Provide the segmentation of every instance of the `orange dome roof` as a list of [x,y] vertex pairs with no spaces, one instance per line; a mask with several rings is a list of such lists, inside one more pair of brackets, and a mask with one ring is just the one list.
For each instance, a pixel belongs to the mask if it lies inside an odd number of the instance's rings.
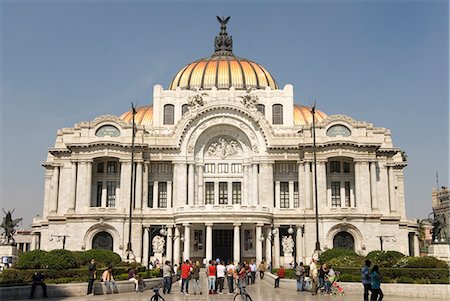
[[[145,106],[138,108],[136,108],[135,123],[139,125],[152,125],[153,117],[153,107],[149,105],[150,106]],[[131,110],[122,114],[119,118],[126,122],[132,122],[132,112]]]
[[[294,120],[294,125],[304,125],[312,123],[312,115],[310,111],[310,107],[303,106],[299,105],[294,105],[294,110],[293,114]],[[144,106],[136,109],[135,123],[139,125],[152,125],[153,113],[153,107],[150,105]],[[126,122],[132,122],[132,111],[128,111],[124,113],[118,118]],[[316,119],[318,123],[327,117],[326,114],[316,109]]]
[[[298,105],[294,104],[294,125],[302,125],[311,124],[312,122],[312,118],[311,109],[310,107]],[[325,119],[327,116],[326,114],[318,110],[316,110],[315,116],[316,122],[319,122]]]
[[228,89],[232,87],[239,90],[245,90],[251,87],[255,89],[265,89],[267,86],[278,90],[278,86],[270,73],[262,66],[252,61],[229,54],[230,55],[215,55],[205,58],[200,59],[194,62],[189,64],[180,70],[174,78],[169,86],[169,90],[175,90],[178,86],[182,89],[200,89],[209,90],[216,86],[219,89]]

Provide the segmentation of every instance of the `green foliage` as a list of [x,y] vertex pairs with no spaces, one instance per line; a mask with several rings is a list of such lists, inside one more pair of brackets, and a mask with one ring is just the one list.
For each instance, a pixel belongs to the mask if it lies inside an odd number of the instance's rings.
[[448,266],[446,262],[433,257],[404,257],[398,261],[392,266],[396,267],[415,268],[448,268]]
[[345,256],[336,257],[329,260],[325,262],[326,264],[333,267],[333,268],[348,267],[358,267],[363,265],[364,261],[364,257],[358,255],[354,256],[350,256],[344,255]]
[[77,264],[77,258],[71,251],[60,249],[56,250],[53,250],[48,252],[45,257],[44,260],[45,267],[49,269],[63,270],[66,269],[74,268],[78,267]]
[[389,268],[395,266],[396,263],[400,260],[406,256],[402,253],[395,251],[371,251],[365,258],[371,260],[372,264],[372,266],[376,264],[380,267],[384,267]]
[[332,248],[334,249],[329,249],[321,254],[319,260],[322,263],[329,262],[331,259],[339,257],[344,257],[349,258],[356,257],[360,256],[357,253],[352,250],[340,248]]
[[106,267],[110,265],[115,266],[121,263],[121,257],[117,254],[112,251],[108,250],[97,249],[93,249],[83,252],[74,252],[78,258],[78,266],[86,266],[90,263],[91,259],[95,259],[97,267]]
[[34,250],[29,252],[24,252],[19,255],[19,259],[15,266],[15,268],[22,269],[34,269],[45,268],[44,263],[47,253],[46,251],[38,250]]

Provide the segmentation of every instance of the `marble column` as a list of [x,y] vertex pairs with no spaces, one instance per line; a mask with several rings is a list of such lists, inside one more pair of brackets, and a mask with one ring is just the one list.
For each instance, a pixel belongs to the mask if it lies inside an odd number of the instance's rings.
[[305,167],[305,186],[304,184],[305,192],[305,207],[310,210],[313,209],[312,187],[312,179],[311,164],[310,162],[306,162]]
[[167,181],[167,208],[172,208],[172,181]]
[[295,226],[296,232],[296,247],[295,245],[296,251],[296,262],[297,266],[300,262],[302,262],[304,254],[303,255],[302,240],[302,227],[300,226]]
[[199,205],[203,205],[204,203],[204,188],[203,169],[203,165],[199,165],[198,168],[198,187],[197,204]]
[[277,230],[275,235],[273,236],[274,244],[274,258],[273,267],[275,268],[279,268],[280,266],[280,248],[279,231],[279,227],[275,227],[276,231]]
[[194,179],[195,175],[194,171],[195,165],[191,163],[191,164],[188,165],[188,204],[190,205],[194,205]]
[[378,209],[378,200],[377,187],[376,168],[376,162],[374,161],[375,162],[370,162],[370,181],[371,197],[371,201],[372,209]]
[[304,164],[303,162],[299,162],[298,167],[298,180],[299,200],[299,209],[302,210],[306,208],[305,203],[305,195],[303,190],[304,188],[305,182],[304,178],[305,174],[304,169]]
[[183,257],[183,261],[190,259],[190,245],[191,247],[190,238],[190,225],[189,223],[185,223],[184,225],[183,223],[184,229],[184,246]]
[[86,212],[90,206],[90,203],[88,208],[84,207],[85,202],[84,197],[84,188],[85,190],[84,184],[86,180],[86,166],[83,162],[79,162],[78,165],[78,170],[76,194],[76,207],[75,209],[77,213]]
[[[184,163],[179,163],[178,166],[177,178],[173,180],[175,181],[173,185],[176,190],[176,195],[173,199],[173,206],[176,207],[180,206],[184,206],[188,204],[188,181],[192,181],[191,185],[194,186],[194,174],[188,176],[188,166]],[[192,191],[192,205],[193,203],[193,197],[194,193]]]
[[206,228],[206,260],[208,261],[212,259],[212,243],[213,245],[212,238],[212,223],[207,223],[205,224]]
[[142,207],[142,178],[143,180],[142,174],[143,170],[142,166],[143,164],[142,162],[138,162],[136,168],[136,191],[134,208],[137,209],[141,209]]
[[159,191],[158,182],[159,181],[154,181],[153,188],[153,207],[154,209],[158,208]]
[[44,201],[43,212],[46,214],[48,214],[50,210],[51,194],[51,184],[52,180],[53,170],[48,167],[46,167],[45,173],[45,177],[44,196]]
[[174,265],[177,264],[179,268],[180,266],[180,242],[181,238],[179,229],[176,225],[174,228],[174,238],[173,236],[174,242],[174,254],[173,263]]
[[256,243],[256,264],[259,264],[262,260],[262,242],[260,238],[261,238],[262,234],[262,228],[263,224],[256,224],[256,237],[255,235]]
[[362,197],[361,191],[362,187],[361,186],[361,182],[360,178],[361,176],[360,167],[361,165],[359,161],[357,161],[354,163],[355,173],[355,197],[353,202],[351,205],[351,207],[361,206],[361,195]]
[[148,267],[149,255],[149,235],[148,230],[147,228],[143,228],[143,252],[141,261],[143,266]]
[[272,244],[271,237],[272,233],[271,232],[271,228],[267,229],[266,240],[266,264],[272,263],[272,267],[273,266],[272,257]]
[[87,207],[91,206],[92,196],[92,161],[87,161],[86,164],[86,186],[86,199]]
[[275,184],[275,207],[279,209],[280,207],[280,181],[276,181]]
[[260,200],[260,205],[269,207],[273,207],[274,203],[273,196],[274,195],[273,190],[274,183],[273,182],[273,175],[272,164],[270,163],[263,163],[261,164],[260,165],[260,179],[259,184],[260,182],[259,188],[260,194],[259,192]]
[[247,174],[248,167],[247,165],[243,165],[243,174],[242,193],[242,202],[241,200],[242,205],[245,205],[250,204],[249,199],[249,193],[248,193],[250,186],[249,188],[250,183],[248,177],[248,172]]
[[173,261],[173,239],[172,241],[173,235],[173,230],[172,226],[168,226],[167,228],[166,245],[166,257],[171,263],[172,265]]
[[233,259],[235,264],[239,263],[240,261],[240,228],[241,224],[239,223],[235,223],[233,224],[234,228],[233,245]]
[[59,175],[60,167],[56,165],[53,169],[53,174],[51,182],[51,189],[50,208],[50,212],[55,213],[57,212],[58,204],[59,184]]
[[68,211],[72,213],[74,213],[76,204],[76,200],[77,172],[77,162],[72,162],[71,165],[71,170],[70,189],[70,201]]
[[391,212],[395,212],[397,211],[396,200],[395,190],[394,177],[394,167],[392,166],[388,166],[388,170],[389,188],[389,196],[390,210]]
[[318,201],[319,211],[320,213],[320,208],[326,208],[327,204],[327,182],[326,165],[324,161],[318,161],[317,164],[317,172],[318,180],[317,178],[318,192]]
[[258,185],[258,164],[253,164],[252,167],[252,192],[253,200],[252,204],[254,205],[258,205],[259,204]]
[[144,208],[148,208],[148,180],[149,170],[149,166],[148,162],[144,162],[143,165],[143,181],[142,206]]

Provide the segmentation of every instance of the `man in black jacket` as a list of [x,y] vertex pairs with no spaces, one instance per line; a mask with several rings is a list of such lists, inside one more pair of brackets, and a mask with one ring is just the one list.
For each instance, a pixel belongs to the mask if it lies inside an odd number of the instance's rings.
[[43,297],[45,298],[49,297],[47,295],[47,288],[45,283],[44,282],[44,275],[41,273],[43,272],[35,272],[32,278],[32,286],[30,295],[30,299],[33,299],[34,297],[34,292],[37,285],[41,286],[43,290]]

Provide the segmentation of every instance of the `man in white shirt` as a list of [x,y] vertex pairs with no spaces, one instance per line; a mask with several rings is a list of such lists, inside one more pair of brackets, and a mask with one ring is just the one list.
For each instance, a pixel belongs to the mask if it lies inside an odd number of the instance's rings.
[[254,260],[253,259],[250,265],[251,275],[250,281],[251,279],[251,284],[254,284],[256,279],[256,274],[257,268],[256,264]]
[[233,294],[234,288],[234,280],[236,267],[231,263],[233,262],[229,261],[226,267],[227,281],[228,283],[229,295]]
[[222,260],[217,266],[216,268],[217,270],[217,278],[218,288],[219,294],[223,294],[223,292],[224,282],[226,269]]

